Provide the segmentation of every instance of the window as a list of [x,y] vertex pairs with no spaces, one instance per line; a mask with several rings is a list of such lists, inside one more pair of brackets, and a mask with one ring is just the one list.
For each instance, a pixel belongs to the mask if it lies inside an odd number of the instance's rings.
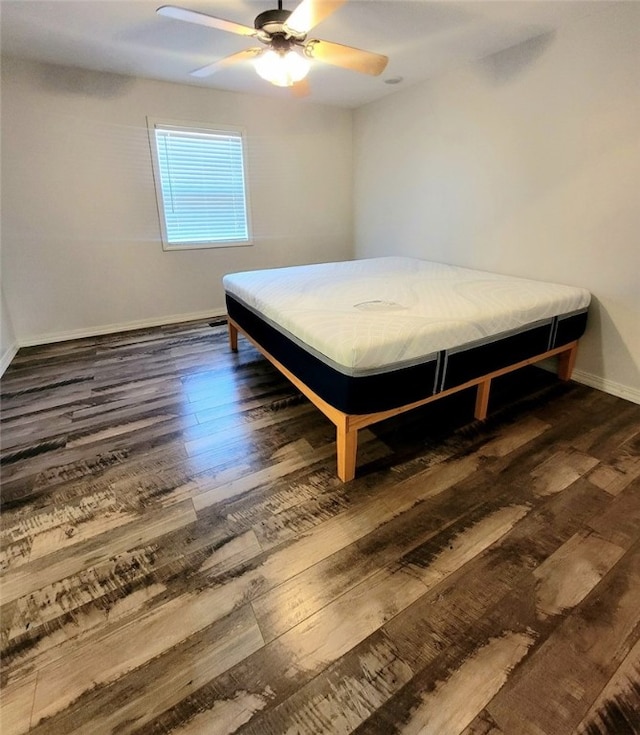
[[204,126],[192,126],[148,121],[157,197],[164,250],[190,248],[221,247],[250,244],[247,195],[245,179],[243,135],[240,130],[211,128]]

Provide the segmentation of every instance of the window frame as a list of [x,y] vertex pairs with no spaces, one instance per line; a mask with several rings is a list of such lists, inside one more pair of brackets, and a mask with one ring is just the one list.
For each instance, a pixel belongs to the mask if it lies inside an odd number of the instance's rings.
[[[253,245],[251,218],[251,208],[248,182],[246,133],[244,128],[227,125],[220,125],[198,122],[147,117],[147,124],[152,163],[152,167],[162,245],[164,251],[175,251],[201,249],[211,249],[235,247],[244,247]],[[181,132],[208,134],[233,135],[240,138],[242,151],[242,168],[244,195],[245,215],[247,238],[242,240],[212,241],[207,242],[191,241],[176,243],[169,242],[165,212],[160,163],[158,155],[156,130],[173,130]]]

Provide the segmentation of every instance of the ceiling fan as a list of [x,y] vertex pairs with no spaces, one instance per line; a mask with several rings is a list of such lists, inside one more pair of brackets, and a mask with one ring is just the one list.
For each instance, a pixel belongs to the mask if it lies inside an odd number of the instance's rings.
[[201,12],[170,5],[161,6],[156,11],[160,15],[254,38],[265,46],[248,48],[190,72],[195,77],[206,77],[222,69],[246,60],[253,59],[259,75],[276,86],[292,87],[303,95],[306,91],[304,76],[309,72],[310,60],[317,60],[354,71],[376,76],[382,73],[389,59],[385,56],[344,45],[318,39],[310,39],[306,36],[319,23],[338,9],[347,0],[304,0],[292,11],[282,9],[282,0],[278,0],[278,8],[262,12],[255,18],[253,27],[222,19]]

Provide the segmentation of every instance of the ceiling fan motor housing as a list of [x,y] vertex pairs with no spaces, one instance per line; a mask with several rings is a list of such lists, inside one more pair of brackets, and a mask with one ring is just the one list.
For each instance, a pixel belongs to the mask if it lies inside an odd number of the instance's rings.
[[261,13],[255,18],[254,25],[257,30],[262,30],[270,34],[281,33],[285,32],[283,27],[291,14],[291,11],[283,9],[273,9]]

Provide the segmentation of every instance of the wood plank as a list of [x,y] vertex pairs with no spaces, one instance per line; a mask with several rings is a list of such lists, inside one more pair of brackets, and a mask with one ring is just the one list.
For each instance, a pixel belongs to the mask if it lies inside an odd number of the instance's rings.
[[503,686],[512,670],[527,654],[535,639],[533,635],[521,632],[505,632],[501,637],[493,639],[480,648],[445,681],[437,683],[434,690],[422,695],[420,702],[399,730],[405,735],[459,735],[473,720]]
[[[640,620],[640,544],[636,544],[578,607],[538,649],[532,657],[518,671],[511,682],[496,695],[487,708],[502,730],[508,732],[516,730],[524,735],[571,732],[578,726],[588,708],[637,642]],[[598,612],[606,599],[609,612],[606,619],[598,618]]]
[[[377,573],[368,577],[361,583],[353,587],[339,598],[265,646],[264,655],[289,662],[289,669],[270,678],[270,687],[274,692],[271,702],[264,705],[270,713],[270,704],[277,704],[287,691],[287,681],[293,676],[298,684],[305,680],[309,680],[323,667],[338,659],[350,645],[371,635],[382,620],[389,619],[397,614],[396,609],[405,606],[420,593],[420,588],[404,579],[401,566],[392,565],[387,573]],[[273,725],[273,730],[268,729],[261,717],[255,732],[280,732],[277,725]],[[352,722],[356,714],[352,713],[347,719]],[[233,673],[234,678],[240,674]]]
[[[220,569],[224,571],[233,569],[235,562],[242,564],[248,553],[250,540],[241,547],[241,538],[215,517],[202,519],[189,526],[180,528],[147,545],[111,557],[99,565],[87,568],[80,574],[51,585],[12,604],[11,617],[2,613],[4,673],[11,678],[19,667],[44,665],[51,660],[52,651],[63,657],[66,645],[75,646],[99,633],[101,627],[125,624],[145,609],[149,612],[157,605],[165,603],[170,589],[174,596],[185,591],[185,580],[193,577],[198,580],[198,572],[204,568],[207,575]],[[192,585],[197,589],[202,582],[201,578]]]
[[244,713],[244,720],[248,723],[243,729],[244,735],[278,735],[285,732],[294,732],[300,735],[314,735],[320,731],[337,735],[354,732],[370,713],[374,712],[407,683],[412,679],[413,671],[398,655],[392,644],[382,636],[373,635],[354,648],[348,655],[327,668],[322,676],[316,677],[300,688],[275,707],[271,707],[272,694],[259,710]]
[[166,533],[194,522],[196,517],[192,502],[186,501],[180,505],[163,510],[152,516],[145,517],[122,528],[118,528],[111,532],[106,544],[98,537],[69,550],[50,555],[44,559],[37,559],[5,575],[2,584],[2,599],[4,604],[58,581],[79,573],[88,566],[94,565],[120,553],[126,552],[131,547],[145,544]]
[[[217,588],[196,593],[190,593],[177,597],[148,613],[144,613],[134,621],[112,631],[107,628],[104,634],[73,646],[68,646],[63,658],[54,660],[41,667],[35,694],[32,718],[34,724],[68,707],[70,703],[97,684],[111,683],[174,647],[229,614],[237,605],[240,600],[229,595],[223,600]],[[250,640],[255,641],[257,634],[256,630]]]
[[[115,731],[126,733],[134,732],[151,721],[166,708],[177,705],[183,698],[251,655],[263,645],[261,634],[249,605],[245,605],[232,614],[194,634],[185,636],[182,642],[176,644],[151,662],[146,669],[134,669],[110,685],[88,691],[82,696],[77,709],[68,710],[49,720],[45,720],[33,731],[39,733],[84,733],[89,722],[93,735],[106,735]],[[35,717],[40,716],[37,707]],[[36,701],[42,694],[38,691]]]
[[538,582],[536,594],[536,609],[539,616],[543,618],[560,614],[565,610],[573,607],[583,600],[623,555],[624,549],[603,539],[592,533],[582,532],[576,534],[535,570],[534,575]]
[[[218,615],[223,615],[235,607],[251,589],[258,590],[268,584],[274,584],[288,575],[294,568],[292,562],[303,565],[309,564],[308,554],[312,547],[321,559],[327,552],[327,541],[331,538],[332,529],[324,524],[322,529],[323,533],[318,539],[306,538],[297,546],[307,548],[306,555],[302,548],[286,549],[268,559],[254,571],[249,567],[242,575],[226,586],[214,588],[206,593],[204,602],[198,602],[198,609],[211,609]],[[129,641],[126,627],[114,631],[105,642],[94,637],[76,644],[72,641],[65,654],[65,661],[74,658],[79,664],[60,672],[55,661],[44,666],[43,670],[52,674],[57,690],[61,677],[65,678],[65,691],[81,693],[83,684],[91,681],[102,680],[110,673],[102,654],[90,659],[84,650],[103,651],[106,655],[108,651],[131,650],[133,643]],[[352,512],[353,526],[343,518],[335,526],[342,533],[336,539],[340,545],[352,539],[357,524],[366,531],[360,507],[357,512]],[[145,623],[145,628],[158,629],[162,627],[161,621],[171,614],[172,607],[165,606],[146,615],[145,619],[153,616],[151,621]],[[51,701],[47,693],[40,691],[37,711],[43,716],[62,704]],[[219,573],[219,558],[204,567]],[[378,523],[378,517],[376,513],[371,515],[371,523]],[[184,610],[188,610],[184,599],[180,602]],[[127,639],[127,644],[118,642]]]
[[2,705],[0,709],[0,730],[3,735],[20,735],[29,731],[37,677],[37,672],[33,671],[22,672],[20,677],[7,684],[3,682],[2,693]]
[[496,724],[492,717],[488,713],[484,708],[460,735],[506,735]]
[[534,489],[537,494],[543,496],[553,494],[562,490],[598,464],[598,459],[575,450],[561,450],[534,470],[531,474],[534,479]]
[[588,524],[589,528],[595,530],[600,536],[625,549],[629,548],[637,539],[640,526],[640,479],[636,479],[599,515],[591,519]]
[[[501,509],[491,514],[489,505],[481,499],[471,496],[463,497],[459,503],[450,497],[457,489],[452,479],[450,486],[441,486],[430,502],[410,505],[372,530],[367,535],[310,566],[271,590],[253,600],[253,606],[266,641],[273,640],[371,576],[377,569],[394,563],[421,577],[421,570],[412,566],[410,553],[418,548],[423,548],[434,538],[434,548],[442,549],[440,558],[431,565],[431,577],[424,572],[423,581],[438,582],[482,550],[514,524],[524,511],[511,509],[507,512]],[[476,526],[456,538],[456,549],[452,553],[449,548],[457,531],[446,532],[448,528],[469,525],[468,517],[475,512],[482,518]],[[481,534],[486,531],[487,535],[480,541]]]
[[638,641],[621,664],[597,698],[576,730],[579,735],[592,735],[596,733],[633,733],[640,732],[640,641]]
[[[534,570],[580,528],[584,519],[596,513],[606,499],[602,492],[595,493],[588,483],[584,482],[545,500],[537,510],[533,510],[499,541],[438,585],[405,611],[384,626],[384,631],[393,643],[398,654],[416,673],[411,681],[358,729],[358,733],[381,733],[401,731],[413,712],[424,704],[424,695],[443,685],[469,661],[473,660],[482,646],[511,632],[533,635],[536,642],[548,633],[549,625],[536,617]],[[501,733],[499,725],[482,707],[467,725],[472,730]],[[506,729],[505,733],[520,731]],[[439,709],[433,701],[434,711]]]

